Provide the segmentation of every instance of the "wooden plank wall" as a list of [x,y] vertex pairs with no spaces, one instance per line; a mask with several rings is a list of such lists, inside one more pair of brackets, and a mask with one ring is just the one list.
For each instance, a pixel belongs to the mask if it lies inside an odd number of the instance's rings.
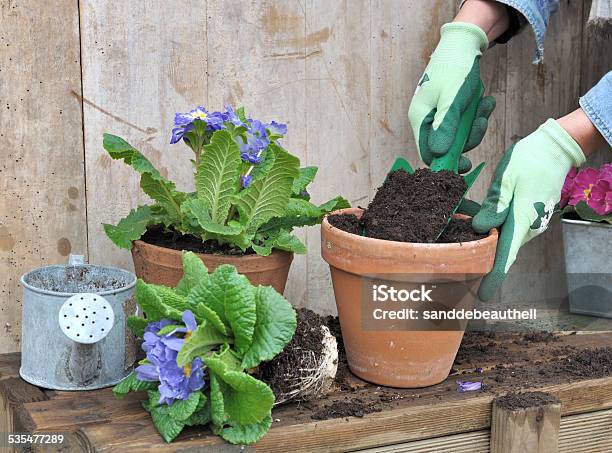
[[[360,0],[331,2],[320,0],[191,0],[134,2],[62,0],[62,6],[41,3],[35,13],[18,0],[0,0],[0,189],[0,326],[8,333],[0,337],[0,353],[19,349],[20,274],[43,263],[64,262],[69,251],[87,251],[91,262],[131,267],[130,254],[116,249],[102,233],[101,222],[115,222],[144,199],[132,170],[107,158],[100,144],[105,131],[125,136],[183,189],[192,187],[188,152],[182,145],[168,146],[174,111],[186,111],[199,103],[218,110],[225,104],[244,105],[253,117],[286,121],[290,129],[284,145],[300,157],[303,164],[321,167],[312,195],[317,202],[341,192],[356,205],[366,206],[396,155],[404,155],[419,166],[406,112],[415,86],[437,42],[439,27],[455,15],[455,0]],[[490,48],[482,65],[487,92],[496,95],[497,103],[484,144],[470,154],[475,162],[486,159],[490,164],[472,192],[473,199],[483,198],[495,165],[504,150],[549,117],[563,114],[577,106],[577,100],[612,64],[612,53],[591,42],[583,28],[590,0],[563,0],[560,12],[551,20],[544,65],[532,66],[533,36],[529,29],[509,45]],[[559,227],[554,225],[551,231],[524,248],[499,299],[505,302],[530,298],[547,299],[559,293],[563,274]],[[308,255],[295,258],[286,295],[294,304],[327,313],[335,312],[327,265],[320,259],[318,227],[300,233],[310,249]]]

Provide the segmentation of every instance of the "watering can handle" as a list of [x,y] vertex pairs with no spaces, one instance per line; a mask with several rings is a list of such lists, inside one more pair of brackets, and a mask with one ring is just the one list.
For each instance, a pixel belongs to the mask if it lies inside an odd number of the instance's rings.
[[469,136],[474,121],[476,117],[477,109],[484,92],[484,86],[480,81],[476,95],[472,99],[466,110],[465,110],[460,119],[456,137],[448,152],[442,156],[433,159],[430,168],[432,171],[449,170],[458,173],[458,166],[461,155]]

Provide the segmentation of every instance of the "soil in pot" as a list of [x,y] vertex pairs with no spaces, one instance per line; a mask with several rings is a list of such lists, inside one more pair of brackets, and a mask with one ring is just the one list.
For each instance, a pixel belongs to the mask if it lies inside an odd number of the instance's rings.
[[[487,236],[475,232],[468,221],[461,219],[453,219],[447,226],[447,221],[467,188],[464,178],[450,171],[433,172],[428,169],[418,169],[412,174],[399,169],[389,175],[360,219],[351,214],[330,215],[327,220],[334,226],[350,233],[379,239],[403,242],[422,243],[438,242],[443,243],[466,242],[481,239]],[[444,228],[444,232],[436,242],[437,236]]]
[[200,238],[194,235],[188,234],[182,234],[178,232],[166,230],[162,226],[149,227],[141,239],[146,243],[175,250],[182,250],[191,251],[197,253],[235,255],[243,255],[254,254],[254,252],[250,249],[245,252],[237,248],[227,245],[219,245],[215,240],[204,241]]
[[294,337],[284,350],[271,361],[265,362],[259,366],[257,373],[259,377],[271,387],[276,397],[277,404],[293,400],[306,400],[323,397],[330,390],[335,378],[338,362],[338,351],[336,339],[326,324],[325,319],[309,309],[301,308],[297,310],[297,325]]

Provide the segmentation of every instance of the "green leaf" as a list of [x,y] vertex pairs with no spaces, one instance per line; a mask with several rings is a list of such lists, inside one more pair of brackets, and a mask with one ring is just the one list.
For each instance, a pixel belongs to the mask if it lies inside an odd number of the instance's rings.
[[189,418],[196,410],[198,408],[201,396],[204,396],[199,392],[194,392],[185,400],[176,400],[173,404],[169,406],[168,415],[174,419],[183,422]]
[[283,250],[300,254],[306,254],[307,250],[306,247],[298,237],[282,229],[273,247]]
[[318,170],[317,166],[311,166],[307,167],[299,168],[299,173],[293,182],[292,189],[292,194],[295,196],[299,196],[314,179]]
[[275,158],[274,152],[271,147],[267,147],[263,152],[261,156],[261,162],[253,167],[251,174],[252,179],[251,184],[267,174],[274,164]]
[[154,290],[161,300],[162,304],[168,307],[170,307],[178,311],[182,314],[186,310],[191,308],[188,303],[186,297],[178,294],[174,289],[162,285],[148,284]]
[[595,212],[585,201],[581,201],[575,206],[575,210],[578,216],[584,220],[598,222],[603,222],[612,223],[612,213],[605,215],[600,215]]
[[147,322],[156,321],[166,318],[177,321],[182,321],[182,312],[164,304],[152,285],[147,284],[142,279],[137,279],[135,294],[137,302],[143,310],[146,316]]
[[222,428],[218,434],[225,440],[233,444],[244,444],[246,445],[254,443],[263,437],[268,431],[272,424],[272,420],[271,415],[267,415],[261,422],[247,425],[239,424],[229,424],[230,426]]
[[215,328],[204,322],[196,328],[196,329],[188,339],[184,343],[177,356],[177,364],[179,367],[183,367],[192,362],[196,357],[201,356],[215,348],[215,346],[226,343],[231,343],[232,339],[222,334]]
[[132,391],[138,391],[151,390],[157,388],[158,383],[154,382],[142,381],[138,380],[136,374],[133,372],[125,378],[114,387],[113,388],[113,392],[116,397],[121,398],[127,394]]
[[229,370],[223,361],[217,358],[207,356],[204,360],[211,374],[213,374],[226,385],[222,387],[224,410],[227,417],[227,421],[240,424],[251,424],[261,422],[265,417],[269,415],[275,400],[274,394],[268,385],[245,373],[240,371]]
[[189,293],[196,285],[207,282],[208,276],[208,269],[201,259],[194,252],[183,251],[182,255],[183,271],[183,276],[176,287],[176,293],[187,297]]
[[128,216],[120,220],[117,225],[103,224],[104,230],[113,243],[120,248],[131,249],[133,241],[138,240],[145,232],[148,226],[156,222],[150,206],[142,206],[131,211]]
[[191,217],[196,221],[198,226],[204,230],[205,232],[230,236],[239,234],[242,230],[242,226],[231,226],[218,223],[212,220],[210,216],[207,202],[203,199],[190,199],[183,203],[181,207],[183,213]]
[[142,338],[144,334],[144,330],[148,323],[146,319],[136,316],[129,316],[127,319],[127,324],[133,334],[137,337]]
[[350,208],[351,206],[349,202],[344,197],[338,196],[320,205],[319,208],[322,212],[323,215],[341,209]]
[[226,417],[224,405],[224,399],[222,389],[223,384],[214,373],[209,372],[210,398],[210,412],[212,423],[220,427],[225,423]]
[[241,354],[250,346],[256,319],[254,293],[254,289],[246,277],[237,273],[235,267],[228,265],[223,265],[218,267],[205,284],[197,287],[192,290],[190,297],[202,302],[216,313],[224,324],[228,324],[233,333],[236,348]]
[[189,298],[192,304],[198,304],[195,308],[195,314],[202,319],[206,320],[208,322],[221,333],[227,336],[229,331],[227,327],[216,312],[210,308],[206,306],[203,302],[197,302],[197,297],[194,293],[194,298]]
[[186,424],[176,419],[169,415],[167,409],[159,406],[155,407],[151,407],[150,413],[151,413],[153,423],[165,442],[169,443],[177,437],[183,429]]
[[167,325],[158,331],[157,334],[159,336],[163,336],[169,334],[175,330],[179,328],[184,328],[184,325]]
[[279,230],[271,233],[262,243],[258,244],[253,243],[251,246],[256,253],[261,256],[268,256],[271,252],[273,248],[276,248],[300,254],[305,254],[307,250],[305,245],[301,241],[300,239],[285,230]]
[[290,198],[285,212],[282,216],[273,218],[260,227],[259,232],[261,233],[284,229],[290,231],[295,227],[308,226],[319,224],[325,211],[308,201],[300,198]]
[[188,426],[204,425],[208,424],[211,420],[210,405],[208,400],[204,394],[200,392],[200,400],[195,412],[187,419],[185,421],[185,425]]
[[110,134],[104,134],[103,145],[105,149],[113,159],[121,159],[127,164],[132,166],[135,170],[141,174],[141,178],[140,185],[144,192],[159,203],[164,208],[167,215],[170,219],[181,219],[180,204],[185,200],[186,194],[176,191],[175,184],[162,177],[158,170],[153,166],[149,160],[127,142],[121,138]]
[[274,151],[275,159],[274,164],[267,174],[251,184],[248,188],[240,192],[235,198],[236,205],[240,213],[240,219],[245,228],[247,234],[254,235],[259,227],[272,218],[284,215],[290,197],[293,180],[298,174],[299,160],[279,147],[271,144],[269,150]]
[[239,170],[241,162],[239,145],[233,140],[229,132],[221,130],[215,132],[212,136],[210,144],[205,145],[203,155],[197,170],[196,178],[196,186],[198,197],[204,201],[209,210],[212,221],[217,224],[222,224],[226,222],[232,198],[237,189]]
[[287,300],[272,288],[260,286],[256,288],[255,298],[257,309],[257,320],[252,343],[249,349],[244,355],[242,365],[245,370],[256,367],[260,362],[270,360],[280,353],[293,337],[296,326],[296,313]]

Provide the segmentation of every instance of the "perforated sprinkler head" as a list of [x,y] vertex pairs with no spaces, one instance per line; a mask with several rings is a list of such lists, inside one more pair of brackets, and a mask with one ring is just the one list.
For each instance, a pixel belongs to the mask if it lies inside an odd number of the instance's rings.
[[104,298],[96,294],[86,293],[79,293],[67,299],[60,309],[59,314],[59,322],[62,332],[69,338],[77,343],[86,344],[90,344],[97,343],[108,335],[114,324],[115,319],[113,310],[109,302]]

